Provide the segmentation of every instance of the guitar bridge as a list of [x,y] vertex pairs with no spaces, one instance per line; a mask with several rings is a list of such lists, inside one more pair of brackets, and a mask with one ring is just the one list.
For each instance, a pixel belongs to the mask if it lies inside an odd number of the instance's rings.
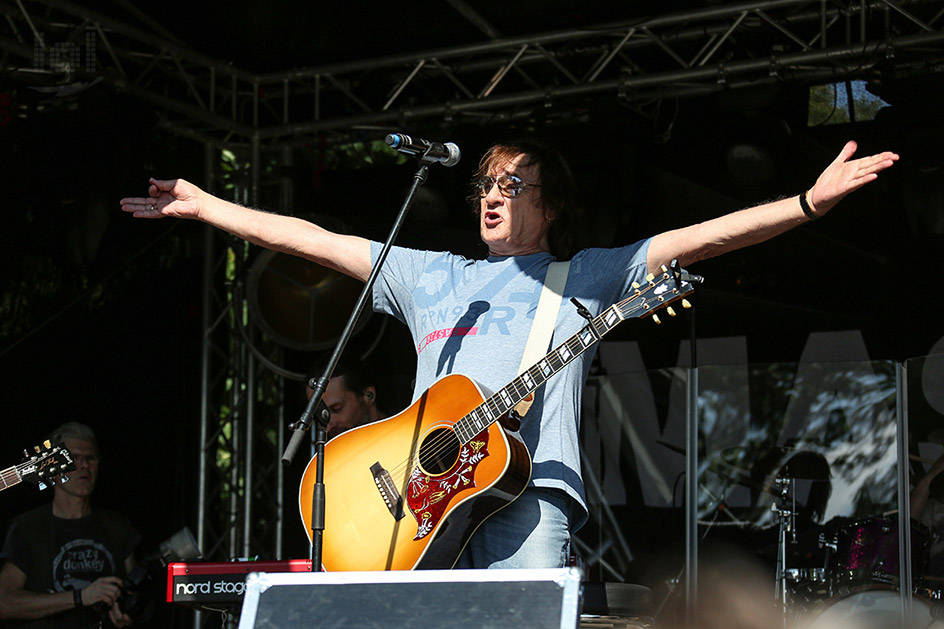
[[379,462],[375,462],[370,469],[378,489],[391,514],[397,520],[404,518],[403,504],[403,500],[392,479],[389,473],[381,466]]

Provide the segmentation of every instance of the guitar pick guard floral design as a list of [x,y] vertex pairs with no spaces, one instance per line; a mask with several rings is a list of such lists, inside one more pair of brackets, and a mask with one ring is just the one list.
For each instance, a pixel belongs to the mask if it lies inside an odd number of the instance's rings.
[[407,505],[417,522],[418,529],[414,540],[422,539],[431,533],[439,523],[452,500],[459,492],[475,487],[474,478],[475,470],[479,463],[489,455],[487,448],[488,438],[488,431],[484,430],[468,443],[461,447],[456,463],[442,475],[430,476],[417,465],[413,470],[407,488]]

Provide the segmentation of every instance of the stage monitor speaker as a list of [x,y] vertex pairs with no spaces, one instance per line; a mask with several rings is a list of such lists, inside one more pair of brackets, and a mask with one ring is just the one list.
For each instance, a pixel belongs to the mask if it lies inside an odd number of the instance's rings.
[[452,570],[312,573],[253,573],[248,576],[238,629],[285,629],[347,627],[367,628],[442,627],[456,629],[557,627],[575,629],[579,623],[581,592],[581,573],[576,568],[561,569],[509,570]]

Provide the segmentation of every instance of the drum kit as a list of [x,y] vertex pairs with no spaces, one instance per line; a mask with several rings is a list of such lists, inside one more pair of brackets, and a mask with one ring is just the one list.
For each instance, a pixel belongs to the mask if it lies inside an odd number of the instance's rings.
[[[822,480],[821,476],[785,466],[759,490],[775,498],[770,508],[777,521],[775,599],[783,614],[785,627],[797,625],[810,629],[867,629],[899,626],[901,617],[900,567],[898,511],[859,518],[834,517],[825,524],[798,528],[798,513],[794,488],[798,480]],[[944,629],[944,579],[926,574],[928,552],[931,541],[930,531],[922,523],[912,520],[910,528],[911,552],[911,619],[914,627]],[[772,550],[768,545],[759,555],[769,557]]]
[[[898,626],[901,615],[899,533],[897,512],[858,519],[836,518],[828,523],[818,535],[820,566],[793,568],[786,565],[778,573],[778,584],[785,618],[801,618],[809,621],[803,626],[813,629],[848,627],[863,629]],[[915,627],[944,628],[944,603],[941,590],[935,587],[935,580],[924,575],[926,551],[929,537],[926,527],[915,521],[911,521],[912,621]]]

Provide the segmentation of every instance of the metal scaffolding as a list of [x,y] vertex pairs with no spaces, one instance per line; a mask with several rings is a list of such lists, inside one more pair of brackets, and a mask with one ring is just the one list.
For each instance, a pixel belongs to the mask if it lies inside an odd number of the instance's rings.
[[[281,449],[285,442],[284,379],[256,355],[279,357],[280,348],[260,335],[249,325],[246,287],[251,251],[248,244],[206,226],[204,233],[201,382],[199,465],[197,508],[197,539],[205,559],[219,561],[234,559],[282,559],[285,511],[283,501],[285,474],[281,461]],[[208,143],[205,148],[206,190],[218,190],[219,149]],[[197,611],[193,627],[219,626],[220,620]],[[249,185],[236,186],[233,201],[247,202]],[[224,626],[236,626],[233,617],[225,617]]]
[[[254,204],[259,196],[261,152],[308,141],[321,134],[344,141],[352,132],[445,122],[457,126],[498,124],[552,109],[563,111],[591,101],[609,101],[632,107],[651,102],[781,83],[818,84],[854,79],[885,82],[940,74],[944,39],[944,0],[834,2],[825,0],[775,0],[710,4],[698,9],[518,37],[497,37],[475,14],[463,13],[488,35],[480,43],[255,75],[189,48],[170,37],[151,33],[67,0],[0,0],[0,74],[28,85],[78,90],[101,81],[157,110],[163,128],[205,144],[208,190],[215,190],[218,152],[225,148],[244,152],[255,173],[236,191],[237,201]],[[279,463],[285,428],[283,378],[258,360],[252,349],[258,343],[268,356],[279,351],[248,326],[245,287],[249,251],[245,242],[230,240],[207,228],[205,256],[198,540],[207,559],[259,556],[278,560],[282,552],[284,471]]]
[[219,145],[304,142],[323,131],[344,135],[357,128],[392,128],[444,120],[454,125],[497,123],[550,107],[566,108],[582,99],[612,99],[630,105],[775,83],[794,82],[812,84],[851,79],[894,79],[940,72],[940,47],[944,39],[943,0],[837,2],[798,0],[729,3],[576,29],[489,40],[442,49],[263,74],[250,73],[185,47],[173,38],[144,31],[65,0],[1,0],[5,26],[0,31],[0,50],[4,51],[3,71],[28,80],[68,75],[73,81],[104,80],[121,92],[139,97],[163,113],[163,125],[179,134]]
[[271,354],[280,351],[248,327],[244,268],[248,258],[248,247],[245,242],[222,238],[219,233],[208,228],[205,236],[204,319],[204,342],[202,362],[200,471],[201,479],[198,502],[198,539],[206,559],[221,560],[258,557],[280,559],[282,555],[284,467],[279,463],[286,425],[283,411],[284,380],[254,356],[252,348],[261,342]]

